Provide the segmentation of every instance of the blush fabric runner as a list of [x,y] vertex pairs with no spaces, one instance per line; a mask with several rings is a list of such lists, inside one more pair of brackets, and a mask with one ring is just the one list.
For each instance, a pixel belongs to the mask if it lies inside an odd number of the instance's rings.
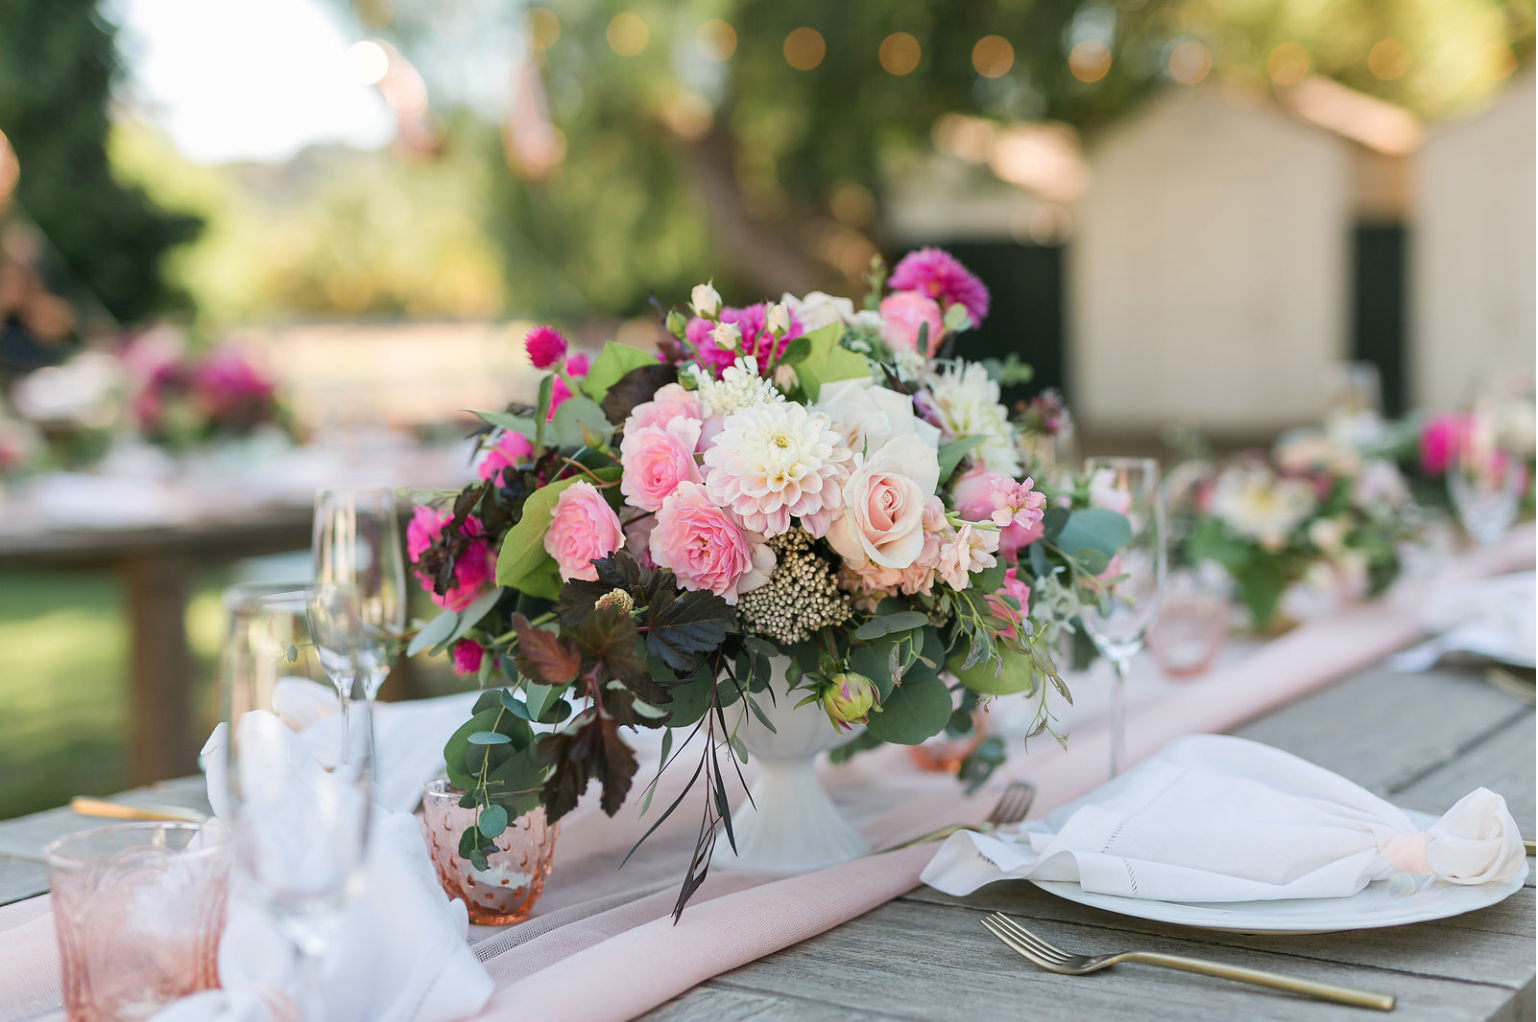
[[[615,819],[604,817],[590,798],[564,820],[552,878],[533,918],[509,929],[471,927],[475,950],[497,987],[477,1021],[500,1022],[536,1018],[550,1022],[619,1022],[636,1017],[710,978],[826,931],[913,889],[938,846],[930,845],[874,855],[799,877],[781,878],[732,872],[720,860],[676,926],[670,915],[700,820],[683,805],[621,870],[618,864],[653,820],[628,809]],[[1421,608],[1429,594],[1453,583],[1534,566],[1534,529],[1525,525],[1497,546],[1460,556],[1433,579],[1405,581],[1388,597],[1303,626],[1194,681],[1165,689],[1134,707],[1127,728],[1129,759],[1138,762],[1181,735],[1225,732],[1373,664],[1422,637]],[[1103,721],[1075,727],[1067,751],[1048,741],[1032,741],[1028,755],[1018,750],[984,790],[965,798],[951,777],[916,772],[901,748],[884,747],[841,767],[823,767],[823,779],[849,820],[879,849],[947,823],[982,819],[1008,779],[1029,780],[1038,790],[1033,817],[1087,793],[1105,781],[1109,737]],[[58,963],[47,896],[0,909],[0,1019],[58,1020]],[[652,813],[666,806],[690,772],[675,768],[660,781]]]

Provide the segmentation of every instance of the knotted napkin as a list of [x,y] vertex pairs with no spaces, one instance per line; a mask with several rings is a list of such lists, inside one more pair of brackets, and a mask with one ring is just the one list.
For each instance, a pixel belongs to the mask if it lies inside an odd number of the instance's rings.
[[1464,797],[1429,829],[1420,832],[1403,811],[1335,773],[1264,744],[1229,736],[1201,735],[1178,739],[1128,773],[1009,835],[991,836],[965,831],[949,838],[920,876],[924,882],[948,894],[963,895],[1003,878],[1078,882],[1086,891],[1127,897],[1186,902],[1226,902],[1350,896],[1398,872],[1426,875],[1455,884],[1478,884],[1504,879],[1526,867],[1519,831],[1501,796],[1481,788]]

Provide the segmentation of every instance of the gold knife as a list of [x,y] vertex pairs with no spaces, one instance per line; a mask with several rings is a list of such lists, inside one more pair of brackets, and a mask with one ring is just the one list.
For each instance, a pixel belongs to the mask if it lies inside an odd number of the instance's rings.
[[131,805],[112,802],[94,798],[77,796],[71,799],[70,806],[75,813],[83,816],[134,821],[166,821],[196,823],[200,824],[207,821],[207,815],[191,808],[157,805]]

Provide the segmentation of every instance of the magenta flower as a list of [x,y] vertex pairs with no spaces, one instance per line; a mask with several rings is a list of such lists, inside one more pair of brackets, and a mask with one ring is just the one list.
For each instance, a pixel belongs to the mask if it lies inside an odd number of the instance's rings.
[[525,339],[526,350],[534,367],[540,370],[547,370],[553,367],[565,356],[568,346],[566,341],[558,331],[551,327],[541,325],[531,329]]
[[1422,474],[1432,478],[1444,475],[1458,446],[1463,440],[1469,429],[1469,415],[1453,412],[1435,416],[1426,423],[1420,435],[1420,457]]
[[[482,523],[475,516],[466,516],[463,535],[473,537],[454,564],[454,585],[442,596],[433,591],[433,580],[425,574],[419,575],[421,587],[431,593],[431,600],[443,610],[462,611],[494,584],[496,557],[485,535]],[[412,563],[417,563],[441,536],[453,515],[425,505],[414,507],[412,520],[407,525],[407,552]]]
[[452,650],[453,668],[457,675],[473,675],[479,673],[485,650],[476,642],[469,639],[462,639],[454,645]]
[[500,485],[502,470],[515,467],[533,454],[533,444],[520,433],[505,431],[496,444],[488,450],[478,469],[479,477],[483,480],[496,479]]
[[735,324],[741,333],[742,340],[738,352],[729,351],[716,344],[711,335],[715,324],[700,318],[691,319],[686,328],[686,338],[700,354],[701,358],[717,377],[740,356],[750,356],[755,359],[761,372],[767,368],[772,355],[777,358],[782,354],[789,341],[802,335],[803,327],[794,314],[790,313],[790,327],[778,343],[766,327],[768,306],[765,302],[744,308],[722,308],[719,319],[722,323]]
[[934,299],[944,308],[957,303],[966,309],[974,327],[979,326],[988,313],[990,304],[989,292],[980,280],[951,255],[942,249],[926,247],[907,254],[895,267],[888,281],[892,291],[915,291]]

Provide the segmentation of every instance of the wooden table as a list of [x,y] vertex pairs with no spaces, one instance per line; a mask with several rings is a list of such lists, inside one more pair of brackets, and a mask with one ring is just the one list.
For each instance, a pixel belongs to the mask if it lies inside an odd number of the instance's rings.
[[[1036,969],[1003,948],[978,925],[987,911],[1006,911],[1073,950],[1093,952],[1133,947],[1201,957],[1397,994],[1399,1020],[1517,1020],[1534,1018],[1534,888],[1531,876],[1522,892],[1497,906],[1451,920],[1339,935],[1260,937],[1221,934],[1132,920],[1057,899],[1027,884],[999,884],[962,899],[922,888],[833,930],[707,982],[645,1016],[656,1022],[894,1022],[898,1020],[1007,1020],[1190,1019],[1365,1020],[1369,1013],[1201,977],[1138,966],[1122,966],[1087,978],[1061,977]],[[1477,670],[1440,670],[1416,676],[1373,669],[1270,715],[1235,732],[1301,754],[1406,807],[1439,813],[1480,784],[1505,795],[1525,836],[1535,829],[1534,710],[1484,682]],[[0,823],[0,904],[40,893],[47,887],[40,849],[53,836],[96,824],[59,809]],[[204,806],[201,779],[184,779],[119,796],[122,801],[149,800]]]
[[231,511],[216,517],[183,524],[115,530],[51,530],[0,533],[0,569],[111,570],[121,578],[130,630],[130,777],[139,784],[185,775],[196,768],[196,754],[203,736],[194,733],[191,717],[192,660],[184,621],[197,572],[246,558],[309,548],[312,512],[309,506],[269,506]]

